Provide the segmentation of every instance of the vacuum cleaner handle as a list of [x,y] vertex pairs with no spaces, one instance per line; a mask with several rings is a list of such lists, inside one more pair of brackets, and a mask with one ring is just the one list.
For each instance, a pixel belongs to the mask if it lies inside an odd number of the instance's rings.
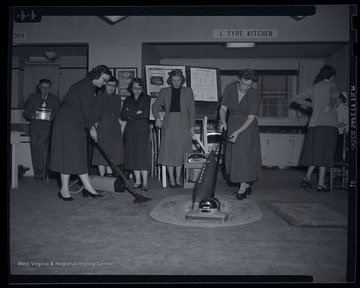
[[224,137],[225,133],[226,133],[224,128],[222,128],[220,140],[220,142],[218,146],[217,161],[215,169],[215,173],[213,183],[212,189],[211,198],[214,198],[216,187],[216,185],[218,173],[220,163],[220,159],[221,155],[222,145],[224,141]]
[[[143,195],[136,193],[123,174],[119,168],[112,159],[99,142],[97,142],[93,141],[113,169],[114,171],[115,169],[116,174],[122,178],[126,185],[130,194],[135,197],[135,199],[133,203],[140,203],[145,202],[150,200],[152,199],[143,196]],[[90,132],[90,131],[86,126],[86,130],[89,134]]]

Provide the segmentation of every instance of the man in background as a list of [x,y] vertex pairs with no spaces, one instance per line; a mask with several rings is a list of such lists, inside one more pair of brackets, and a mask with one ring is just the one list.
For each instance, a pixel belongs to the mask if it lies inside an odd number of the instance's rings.
[[30,122],[29,131],[32,162],[35,179],[41,181],[45,178],[47,165],[47,158],[51,133],[52,123],[55,116],[60,107],[61,103],[59,97],[50,93],[51,85],[51,81],[48,79],[41,79],[37,87],[38,88],[38,92],[29,96],[25,104],[25,110],[23,113],[24,118]]

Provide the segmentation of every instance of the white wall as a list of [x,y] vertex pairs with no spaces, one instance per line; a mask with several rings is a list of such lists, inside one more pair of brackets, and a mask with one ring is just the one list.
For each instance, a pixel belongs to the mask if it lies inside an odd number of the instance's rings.
[[14,23],[13,32],[26,32],[26,40],[15,40],[14,43],[34,44],[39,43],[89,43],[89,68],[102,64],[112,67],[137,67],[141,77],[141,43],[154,42],[223,42],[224,40],[214,39],[212,35],[213,29],[278,29],[278,39],[261,40],[265,42],[343,42],[349,41],[349,5],[317,5],[316,15],[305,17],[302,21],[297,21],[287,16],[131,16],[114,25],[110,25],[98,17],[94,16],[43,16],[41,23]]

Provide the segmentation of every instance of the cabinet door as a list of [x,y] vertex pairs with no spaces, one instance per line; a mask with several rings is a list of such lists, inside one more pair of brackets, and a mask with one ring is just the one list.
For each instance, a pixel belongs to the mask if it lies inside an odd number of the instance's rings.
[[266,166],[290,166],[292,162],[292,140],[289,136],[275,135],[269,135],[266,145]]
[[267,147],[268,143],[268,138],[266,134],[261,134],[260,132],[260,139],[261,153],[262,165],[265,166],[267,165],[266,156]]
[[30,146],[30,142],[21,142],[18,147],[17,154],[17,161],[19,165],[23,165],[25,167],[29,168],[28,172],[27,170],[24,176],[34,176],[34,173],[32,163],[31,153]]
[[12,84],[11,89],[12,87],[11,94],[11,108],[16,108],[21,107],[22,103],[21,103],[23,96],[23,89],[24,75],[24,71],[20,69],[16,68],[12,70]]
[[292,165],[290,166],[299,166],[299,162],[301,153],[305,138],[305,135],[295,135],[293,136],[292,137]]

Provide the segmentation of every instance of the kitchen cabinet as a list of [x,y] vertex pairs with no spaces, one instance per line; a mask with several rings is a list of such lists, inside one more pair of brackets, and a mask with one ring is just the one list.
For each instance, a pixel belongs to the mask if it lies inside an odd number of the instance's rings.
[[268,166],[272,167],[274,166],[281,167],[298,166],[302,148],[305,137],[305,134],[282,134],[260,133],[262,164],[264,166]]
[[22,165],[25,167],[29,168],[28,172],[27,170],[24,176],[34,176],[34,172],[33,170],[31,154],[30,143],[30,137],[25,135],[21,135],[20,138],[20,143],[18,144],[18,148],[16,152],[17,154],[16,156],[18,165]]

